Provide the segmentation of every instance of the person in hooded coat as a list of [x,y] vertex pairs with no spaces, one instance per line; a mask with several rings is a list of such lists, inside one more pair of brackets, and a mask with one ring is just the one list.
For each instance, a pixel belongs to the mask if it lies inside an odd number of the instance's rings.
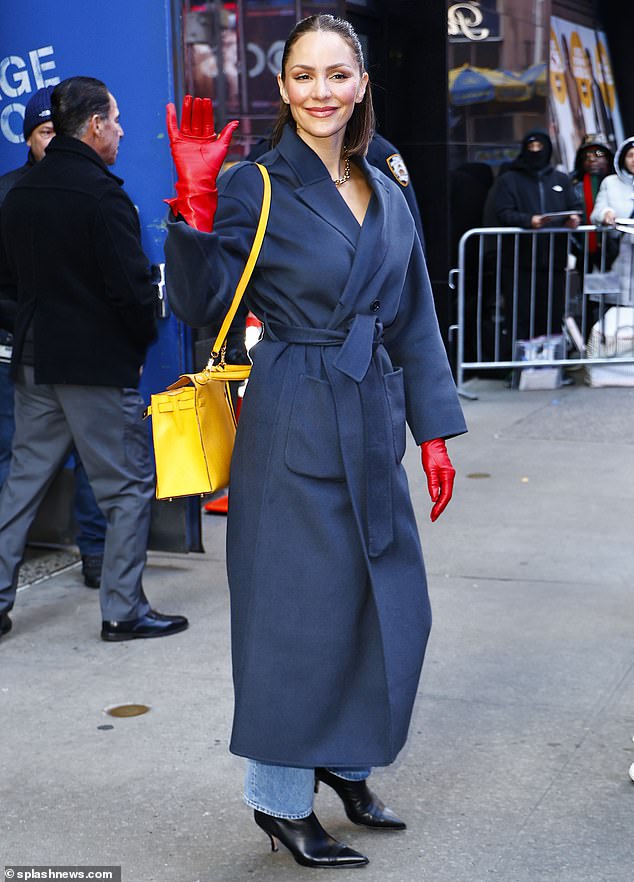
[[[253,365],[240,416],[232,465],[227,534],[235,706],[230,751],[248,759],[244,798],[274,846],[279,838],[300,864],[312,867],[361,866],[367,858],[325,833],[313,811],[315,781],[324,782],[339,794],[350,819],[371,829],[403,829],[406,825],[366,786],[371,767],[391,764],[405,743],[431,622],[423,558],[402,459],[406,443],[406,420],[421,451],[435,519],[450,499],[454,473],[443,440],[467,431],[439,330],[419,236],[400,187],[363,159],[373,126],[371,99],[359,41],[349,22],[317,14],[298,23],[286,42],[278,81],[282,102],[271,151],[260,158],[272,178],[271,211],[263,246],[246,295],[247,305],[264,324],[264,338],[251,350]],[[210,101],[186,97],[180,130],[173,105],[168,106],[168,130],[178,177],[166,245],[167,286],[174,313],[195,327],[218,321],[228,308],[254,238],[262,200],[262,177],[254,163],[237,163],[215,181],[236,122],[214,137]]]
[[[551,236],[538,236],[535,245],[534,267],[532,237],[519,236],[517,274],[514,265],[514,243],[511,237],[505,238],[502,256],[502,277],[507,327],[512,329],[512,339],[527,339],[545,334],[560,333],[565,306],[565,271],[568,249],[568,237],[564,234]],[[532,130],[523,139],[520,152],[506,173],[496,181],[493,196],[493,207],[498,225],[520,227],[537,230],[549,226],[576,228],[580,223],[583,206],[568,175],[555,169],[550,163],[552,155],[552,142],[546,133]],[[570,216],[551,221],[547,216],[550,212],[571,211]],[[517,307],[513,315],[513,306],[515,294]]]
[[[614,156],[608,145],[606,138],[599,134],[592,134],[585,137],[576,154],[574,168],[570,176],[578,198],[583,202],[584,211],[583,222],[589,224],[599,188],[604,178],[610,173],[613,166]],[[591,249],[594,256],[595,251]]]
[[[584,209],[583,224],[592,224],[591,217],[600,185],[613,166],[614,156],[608,145],[607,139],[602,134],[592,134],[586,136],[577,151],[575,159],[575,166],[570,176],[575,188],[577,196],[582,202]],[[586,246],[584,237],[575,236],[573,242],[573,252],[577,258],[577,268],[580,273],[584,273],[586,261],[591,272],[592,267],[602,268],[607,261],[610,265],[615,255],[610,255],[609,240],[595,232],[589,232]],[[587,258],[584,252],[587,247]]]
[[[614,226],[618,218],[630,218],[634,216],[634,137],[627,137],[617,149],[614,161],[615,173],[604,178],[599,189],[591,217],[591,222],[598,225]],[[608,233],[615,244],[614,251],[618,253],[611,266],[612,271],[618,273],[620,284],[620,305],[634,306],[634,237],[627,233],[615,232]]]

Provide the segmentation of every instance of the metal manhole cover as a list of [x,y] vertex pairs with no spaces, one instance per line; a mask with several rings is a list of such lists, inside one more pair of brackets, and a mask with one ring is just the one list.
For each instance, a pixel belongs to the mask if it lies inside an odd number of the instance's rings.
[[106,713],[111,716],[121,718],[139,716],[147,713],[150,709],[150,707],[142,704],[125,704],[104,709]]

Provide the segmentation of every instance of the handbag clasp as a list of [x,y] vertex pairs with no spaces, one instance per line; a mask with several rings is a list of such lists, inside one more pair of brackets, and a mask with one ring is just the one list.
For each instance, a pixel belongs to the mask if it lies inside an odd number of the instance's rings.
[[[226,358],[226,339],[222,345],[219,353],[212,350],[209,361],[206,366],[206,370],[219,369],[225,369],[226,365],[225,356]],[[220,356],[219,362],[215,365],[215,360]]]

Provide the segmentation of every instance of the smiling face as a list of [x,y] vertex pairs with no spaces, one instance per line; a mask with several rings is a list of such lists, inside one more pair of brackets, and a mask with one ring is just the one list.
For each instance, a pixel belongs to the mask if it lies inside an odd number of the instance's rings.
[[334,137],[343,144],[346,126],[352,115],[356,104],[362,101],[367,87],[368,75],[361,70],[351,45],[339,34],[327,31],[314,31],[302,35],[291,48],[284,70],[277,78],[282,99],[289,107],[297,129],[297,134],[310,145]]

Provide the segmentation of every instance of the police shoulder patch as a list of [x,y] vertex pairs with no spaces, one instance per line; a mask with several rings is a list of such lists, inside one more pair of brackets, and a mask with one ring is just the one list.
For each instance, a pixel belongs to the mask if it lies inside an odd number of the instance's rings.
[[402,157],[399,153],[395,153],[386,158],[387,164],[392,174],[395,178],[403,187],[407,187],[409,183],[409,172]]

